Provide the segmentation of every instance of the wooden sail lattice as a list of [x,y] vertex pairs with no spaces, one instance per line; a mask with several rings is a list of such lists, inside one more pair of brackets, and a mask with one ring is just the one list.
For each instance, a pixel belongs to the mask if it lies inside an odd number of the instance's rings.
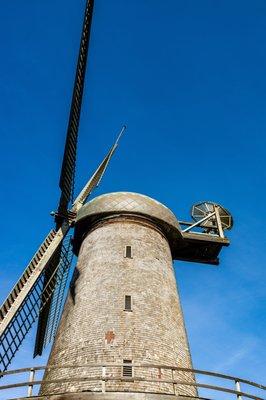
[[[63,272],[60,268],[60,263],[56,269],[53,264],[55,258],[56,250],[51,256],[49,260],[47,251],[57,236],[53,230],[48,236],[51,241],[46,249],[46,253],[41,253],[44,249],[43,243],[27,267],[19,280],[2,306],[0,312],[1,317],[0,354],[0,369],[5,370],[11,362],[30,329],[38,317],[43,308],[51,298],[55,289],[60,283],[64,276]],[[46,268],[52,268],[54,271],[49,280],[44,286]],[[45,266],[43,269],[41,263],[45,258]],[[44,243],[48,244],[47,237]],[[16,292],[16,298],[13,297]],[[13,298],[13,303],[10,302]]]
[[77,64],[75,81],[73,91],[67,132],[60,178],[59,186],[61,190],[61,195],[58,210],[59,214],[67,211],[70,200],[73,202],[74,190],[74,183],[76,163],[77,143],[80,118],[83,95],[89,44],[94,0],[87,0],[85,9],[83,25],[80,44],[79,54]]
[[66,287],[73,258],[72,246],[71,241],[71,236],[69,235],[65,238],[64,242],[61,257],[61,259],[57,275],[58,275],[58,285],[56,285],[52,299],[48,318],[47,327],[45,332],[44,343],[44,347],[48,345],[54,338],[57,330],[61,315],[64,302],[65,292]]

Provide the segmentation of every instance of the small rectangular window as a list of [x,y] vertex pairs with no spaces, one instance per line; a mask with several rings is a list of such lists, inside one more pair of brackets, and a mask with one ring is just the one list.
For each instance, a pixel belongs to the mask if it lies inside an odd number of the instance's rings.
[[132,247],[127,245],[125,249],[125,258],[132,258]]
[[125,297],[125,311],[132,311],[132,300],[131,296],[127,295]]
[[128,360],[123,360],[123,377],[126,377],[131,378],[133,375],[133,373],[132,360],[130,360],[126,359]]

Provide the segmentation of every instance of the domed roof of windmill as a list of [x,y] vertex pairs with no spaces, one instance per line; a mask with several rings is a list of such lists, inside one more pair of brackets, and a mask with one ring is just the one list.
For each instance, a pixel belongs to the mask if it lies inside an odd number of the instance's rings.
[[[174,232],[176,236],[181,236],[179,223],[176,217],[171,210],[161,203],[152,198],[142,194],[130,192],[115,192],[99,196],[84,205],[79,211],[77,216],[76,225],[75,242],[80,242],[81,236],[81,232],[88,229],[88,225],[91,226],[99,220],[109,216],[117,216],[121,214],[124,216],[129,215],[138,216],[156,222],[156,224],[167,237]],[[74,251],[78,251],[79,243]]]
[[106,213],[123,212],[137,214],[141,214],[157,218],[168,223],[178,229],[179,229],[179,225],[177,219],[171,210],[161,203],[152,198],[142,194],[130,192],[115,192],[102,195],[93,199],[82,207],[78,214],[77,221],[79,221],[85,217]]

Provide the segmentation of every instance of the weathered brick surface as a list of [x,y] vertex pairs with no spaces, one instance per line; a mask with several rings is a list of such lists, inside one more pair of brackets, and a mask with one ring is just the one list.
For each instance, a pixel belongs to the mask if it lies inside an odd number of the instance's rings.
[[[156,394],[142,393],[127,393],[123,392],[121,393],[117,392],[115,393],[75,393],[59,395],[45,396],[33,396],[31,400],[205,400],[207,399],[202,399],[198,397],[194,397],[184,396],[186,397],[171,395]],[[25,400],[29,398],[20,398],[16,400]]]
[[[122,363],[124,359],[130,359],[136,364],[157,364],[192,368],[186,333],[175,280],[170,249],[166,238],[150,223],[146,223],[136,218],[129,219],[117,218],[100,224],[86,236],[80,250],[75,283],[69,293],[59,328],[50,357],[48,365],[108,363]],[[45,384],[42,388],[41,394],[101,390],[103,384],[97,379],[102,373],[100,368],[53,369],[46,373],[46,380],[68,378],[73,378],[72,382],[61,384]],[[173,394],[173,384],[128,380],[106,381],[106,391],[114,391],[143,392]],[[154,369],[134,368],[134,376],[149,379],[173,379],[172,373],[166,369]],[[187,386],[176,387],[176,393],[194,396],[196,392],[195,388]],[[121,378],[121,368],[114,367],[107,367],[105,376]],[[192,374],[175,372],[174,378],[191,382],[194,378]],[[124,304],[125,295],[132,295],[132,312],[124,311]],[[132,259],[125,258],[125,245],[132,245]],[[96,377],[93,381],[78,382],[73,379],[80,377]]]

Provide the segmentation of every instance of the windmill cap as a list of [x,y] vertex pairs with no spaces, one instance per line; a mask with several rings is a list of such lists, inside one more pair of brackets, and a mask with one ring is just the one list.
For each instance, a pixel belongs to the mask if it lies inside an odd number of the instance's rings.
[[132,215],[141,217],[151,221],[164,233],[168,240],[171,248],[171,243],[173,239],[182,238],[181,230],[177,219],[171,210],[156,200],[141,194],[129,192],[117,192],[113,193],[108,193],[95,198],[83,206],[78,213],[75,228],[75,232],[73,246],[75,254],[78,254],[84,236],[92,227],[96,223],[110,216],[110,217]]

